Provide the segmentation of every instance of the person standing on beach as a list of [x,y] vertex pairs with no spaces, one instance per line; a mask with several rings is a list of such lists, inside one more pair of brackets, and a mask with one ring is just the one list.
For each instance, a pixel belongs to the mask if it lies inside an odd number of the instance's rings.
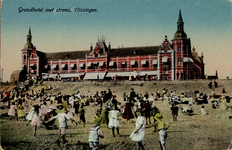
[[82,102],[81,105],[79,109],[78,110],[79,115],[80,119],[80,121],[84,122],[83,123],[83,127],[85,127],[85,121],[86,123],[85,115],[85,111],[83,107],[84,105]]
[[127,124],[130,124],[130,119],[133,119],[134,117],[132,112],[132,108],[131,97],[130,100],[125,102],[125,106],[122,117],[123,119],[127,119]]
[[142,109],[137,109],[137,111],[136,111],[138,115],[138,117],[136,121],[136,126],[134,130],[131,134],[130,137],[132,141],[137,142],[137,150],[141,149],[140,148],[141,146],[142,150],[145,150],[144,145],[142,143],[144,140],[145,133],[146,121],[144,117],[143,118],[143,113]]
[[67,121],[70,120],[76,123],[77,125],[77,122],[73,119],[68,116],[65,112],[62,112],[60,113],[55,116],[51,118],[47,121],[44,122],[47,123],[53,120],[54,119],[58,119],[59,123],[59,128],[60,130],[59,135],[60,135],[57,140],[57,141],[59,145],[60,139],[64,140],[61,142],[66,143],[67,141],[65,139],[67,125]]
[[99,137],[102,138],[104,138],[104,135],[100,128],[101,123],[100,118],[97,117],[97,119],[96,117],[93,123],[95,124],[90,128],[89,139],[88,139],[90,147],[92,150],[97,150],[99,146]]
[[162,150],[166,150],[166,146],[165,145],[167,141],[167,135],[168,137],[167,130],[167,129],[170,125],[166,123],[161,120],[163,118],[161,114],[156,116],[157,121],[152,124],[146,126],[146,128],[149,128],[153,126],[157,126],[157,127],[159,134],[159,141],[161,149]]
[[37,105],[34,106],[34,111],[33,116],[31,121],[31,125],[35,126],[34,127],[34,134],[32,135],[36,136],[36,134],[37,126],[41,126],[41,124],[39,114],[39,106]]
[[120,137],[121,135],[119,133],[120,121],[119,117],[120,113],[116,108],[116,106],[113,106],[113,110],[109,111],[109,122],[108,126],[111,130],[112,128],[113,137],[115,137],[115,127],[117,131],[117,133]]
[[178,108],[175,103],[174,103],[171,108],[172,111],[173,121],[177,121],[178,113]]

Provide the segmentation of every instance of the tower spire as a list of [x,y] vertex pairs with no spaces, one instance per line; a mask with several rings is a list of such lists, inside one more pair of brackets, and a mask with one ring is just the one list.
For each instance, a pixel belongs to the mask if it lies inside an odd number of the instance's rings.
[[179,8],[179,13],[178,22],[183,22],[182,15],[181,14],[181,10]]
[[31,35],[31,29],[29,25],[29,30],[28,35],[32,36]]
[[184,23],[182,17],[181,11],[179,8],[179,14],[177,22],[177,30],[174,36],[174,39],[186,39],[187,37],[186,33],[184,31]]
[[25,50],[32,50],[33,48],[33,44],[31,42],[32,38],[31,29],[29,25],[29,31],[27,37],[27,42],[24,47]]
[[177,31],[182,32],[184,32],[184,24],[181,13],[181,10],[179,10],[179,15],[177,23]]

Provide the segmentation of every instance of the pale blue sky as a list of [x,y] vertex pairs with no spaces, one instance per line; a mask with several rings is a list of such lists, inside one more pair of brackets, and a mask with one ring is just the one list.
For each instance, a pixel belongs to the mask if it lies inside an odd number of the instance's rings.
[[[198,54],[204,53],[205,63],[205,74],[211,75],[215,74],[215,70],[218,70],[219,78],[225,78],[229,75],[232,79],[232,46],[231,42],[232,36],[232,24],[231,17],[232,3],[227,0],[169,0],[148,0],[144,1],[134,0],[97,0],[91,1],[69,0],[20,0],[3,0],[1,13],[2,59],[2,67],[4,70],[4,79],[9,81],[10,75],[14,70],[21,69],[21,51],[24,46],[28,32],[29,26],[31,26],[32,34],[32,43],[36,46],[38,50],[45,52],[88,50],[91,44],[95,45],[98,36],[104,36],[108,45],[109,41],[114,49],[121,44],[125,47],[160,45],[163,41],[166,34],[170,42],[176,31],[176,24],[178,17],[179,9],[181,9],[186,33],[191,40],[191,44],[195,47]],[[65,9],[75,7],[93,9],[97,9],[98,12],[87,13],[83,12],[73,12],[69,13],[65,12],[44,12],[47,8],[61,8]],[[18,12],[18,7],[29,8],[44,8],[43,12]]]

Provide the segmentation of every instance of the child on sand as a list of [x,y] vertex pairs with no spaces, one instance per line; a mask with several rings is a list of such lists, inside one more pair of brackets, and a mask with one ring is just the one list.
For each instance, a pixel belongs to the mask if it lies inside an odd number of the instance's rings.
[[166,130],[170,125],[166,123],[161,120],[163,118],[161,114],[157,115],[156,114],[156,119],[157,121],[151,124],[146,126],[146,128],[149,128],[153,126],[157,126],[157,127],[159,134],[159,140],[160,146],[162,150],[166,150],[165,143],[166,145],[167,137],[167,132]]
[[125,102],[125,105],[122,117],[123,119],[127,119],[127,124],[130,124],[130,119],[133,119],[134,117],[132,111],[132,107],[131,98],[130,100]]
[[113,110],[109,111],[109,122],[108,126],[111,130],[112,128],[113,137],[115,137],[115,131],[114,133],[115,129],[116,127],[117,133],[120,137],[121,135],[119,133],[120,122],[119,117],[120,113],[117,109],[116,111],[116,106],[113,106]]
[[86,123],[85,116],[85,110],[83,108],[84,104],[82,102],[81,105],[79,109],[78,109],[80,120],[81,121],[83,122],[83,127],[85,127],[85,121]]
[[202,106],[201,111],[202,114],[205,115],[207,114],[204,108],[204,106]]
[[12,119],[16,116],[17,112],[17,104],[16,106],[15,102],[13,102],[10,107],[9,111],[8,112],[9,117],[10,115],[10,119]]
[[146,121],[144,117],[143,116],[143,111],[141,109],[137,109],[137,112],[136,110],[138,117],[136,122],[136,126],[134,130],[131,134],[130,137],[132,141],[137,142],[137,149],[140,149],[141,146],[142,150],[145,150],[144,145],[143,147],[142,141],[144,141],[145,131]]
[[59,113],[55,116],[51,118],[47,121],[44,122],[47,123],[53,120],[54,119],[58,119],[59,123],[59,128],[60,130],[59,135],[60,135],[57,140],[58,144],[59,143],[61,138],[63,141],[61,142],[66,143],[67,141],[65,139],[66,130],[67,126],[67,122],[68,120],[72,120],[73,121],[77,124],[77,122],[73,119],[68,116],[65,112],[60,112],[62,113]]
[[100,128],[100,123],[101,125],[100,121],[101,122],[99,117],[95,118],[95,119],[93,123],[95,124],[90,128],[89,139],[89,144],[91,149],[93,150],[97,150],[99,146],[99,137],[102,138],[104,138],[104,135]]
[[25,119],[25,114],[24,109],[22,105],[22,103],[19,99],[17,112],[18,116],[18,119]]
[[31,121],[31,125],[34,125],[34,135],[33,133],[34,137],[36,134],[37,126],[41,126],[41,124],[39,114],[39,107],[40,106],[36,105],[34,107],[34,113]]

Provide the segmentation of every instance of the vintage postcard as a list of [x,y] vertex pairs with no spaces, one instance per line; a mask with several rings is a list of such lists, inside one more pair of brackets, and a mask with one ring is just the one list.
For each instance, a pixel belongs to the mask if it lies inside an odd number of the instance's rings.
[[77,0],[20,0],[1,0],[1,64],[0,68],[1,92],[0,110],[1,120],[1,149],[118,149],[122,150],[139,149],[166,149],[175,150],[184,149],[188,150],[197,149],[209,150],[214,149],[232,149],[232,79],[232,58],[232,47],[231,43],[232,35],[232,0],[197,0],[193,1],[177,0],[149,0],[141,1],[135,0],[119,1],[107,0],[89,0],[85,1]]

